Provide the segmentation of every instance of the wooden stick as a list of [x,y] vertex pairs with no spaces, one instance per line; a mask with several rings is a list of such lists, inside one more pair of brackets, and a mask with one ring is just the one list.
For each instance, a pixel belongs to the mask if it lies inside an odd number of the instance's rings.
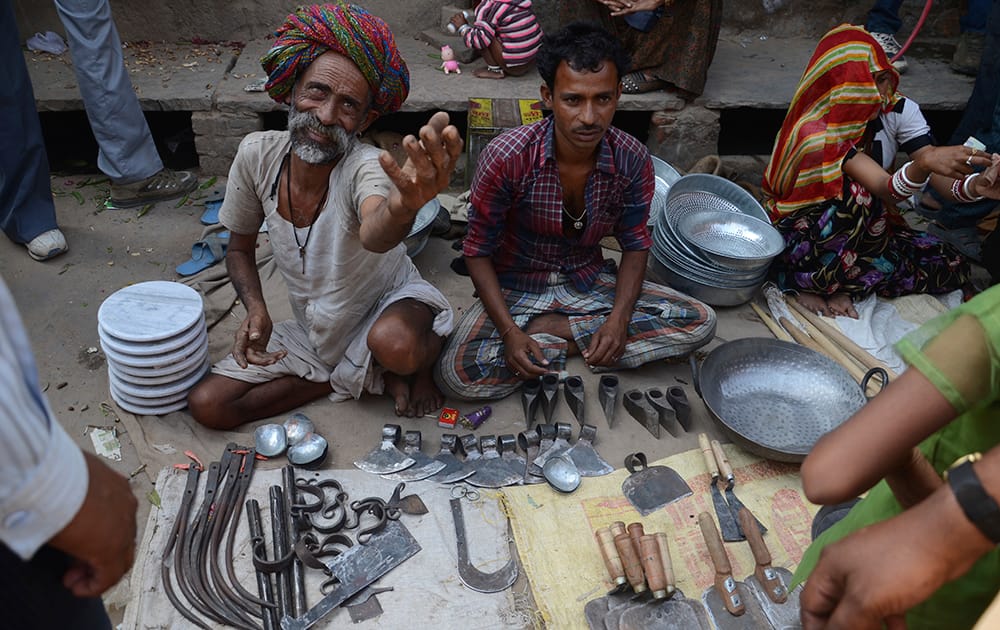
[[790,335],[774,322],[773,318],[755,303],[751,302],[750,305],[751,307],[762,321],[777,339],[790,342],[793,341]]
[[796,317],[793,312],[793,317],[805,327],[806,331],[812,339],[816,341],[826,352],[831,357],[846,367],[856,379],[858,373],[862,379],[866,371],[855,359],[846,353],[810,321],[800,314]]
[[787,300],[788,304],[835,342],[844,350],[853,356],[864,366],[868,369],[879,367],[886,370],[891,381],[898,376],[882,362],[878,360],[837,329],[803,306],[795,298]]

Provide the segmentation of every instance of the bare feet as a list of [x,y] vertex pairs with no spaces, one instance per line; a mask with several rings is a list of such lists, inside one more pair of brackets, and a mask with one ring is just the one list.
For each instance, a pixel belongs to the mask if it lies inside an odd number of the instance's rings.
[[430,370],[408,377],[404,377],[388,372],[384,373],[385,390],[386,394],[394,399],[394,409],[397,416],[419,417],[442,407],[444,401],[444,397],[434,382]]
[[837,293],[827,298],[818,294],[810,293],[799,293],[796,299],[808,310],[828,317],[843,316],[850,317],[856,319],[859,317],[852,300],[850,296],[844,293]]
[[859,316],[854,306],[853,301],[850,296],[844,293],[837,293],[827,299],[830,311],[837,316],[844,316],[858,319]]
[[529,322],[524,330],[527,334],[544,333],[549,334],[567,341],[567,356],[575,356],[580,354],[580,350],[575,341],[569,322],[568,316],[557,313],[546,313],[536,317]]

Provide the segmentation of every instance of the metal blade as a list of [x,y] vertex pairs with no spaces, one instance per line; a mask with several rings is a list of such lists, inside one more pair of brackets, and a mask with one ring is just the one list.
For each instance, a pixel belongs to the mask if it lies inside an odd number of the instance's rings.
[[426,479],[436,474],[445,468],[445,463],[419,452],[414,452],[407,455],[413,459],[415,463],[411,466],[398,472],[380,475],[384,478],[395,481],[411,482]]
[[518,574],[518,565],[512,540],[509,549],[510,559],[504,567],[492,573],[487,574],[477,569],[471,565],[469,558],[466,534],[460,498],[450,499],[451,509],[455,525],[458,557],[458,568],[461,581],[472,590],[485,593],[499,592],[508,588],[514,583]]
[[710,485],[713,503],[724,541],[729,542],[744,541],[746,538],[739,526],[739,522],[735,519],[729,504],[725,500],[719,490],[714,480]]
[[378,474],[387,474],[401,471],[413,465],[416,461],[405,454],[390,443],[383,442],[362,459],[354,462],[356,467],[367,472]]
[[[745,540],[745,535],[739,522],[738,517],[740,510],[746,508],[733,492],[734,483],[730,482],[727,487],[725,492],[731,515],[739,531],[740,537],[738,540]],[[767,532],[767,528],[754,516],[754,519],[760,531],[762,535]]]
[[281,621],[282,630],[305,630],[319,621],[346,600],[374,582],[400,564],[420,551],[420,545],[403,524],[396,520],[388,520],[383,530],[372,537],[367,544],[353,546],[331,560],[328,565],[333,575],[339,579],[340,585],[328,594],[303,616],[295,618],[286,615]]

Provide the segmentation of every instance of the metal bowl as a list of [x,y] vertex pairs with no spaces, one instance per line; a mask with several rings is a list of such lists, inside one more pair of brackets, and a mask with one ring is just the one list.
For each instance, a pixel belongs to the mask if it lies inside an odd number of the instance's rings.
[[681,178],[680,173],[665,161],[655,156],[651,156],[654,169],[655,184],[654,195],[651,202],[649,215],[647,223],[651,228],[656,223],[663,212],[671,186]]
[[679,219],[676,228],[680,236],[717,264],[734,270],[755,271],[767,267],[773,258],[780,254],[785,245],[782,235],[769,223],[741,213],[705,210],[688,213]]
[[714,306],[735,306],[743,304],[750,300],[758,290],[763,280],[746,286],[728,287],[722,287],[705,282],[694,280],[672,269],[654,256],[649,258],[649,267],[656,280],[707,304]]
[[409,234],[404,240],[407,250],[407,255],[412,258],[419,254],[425,247],[429,239],[434,220],[437,216],[441,208],[440,203],[436,197],[419,209]]
[[802,461],[820,437],[840,425],[867,402],[863,389],[842,366],[817,352],[796,344],[767,338],[748,338],[728,342],[714,349],[695,372],[696,387],[708,408],[735,442],[750,451],[767,458],[790,462]]
[[296,412],[289,417],[283,424],[287,441],[289,447],[293,446],[299,443],[304,439],[306,435],[315,431],[315,427],[312,421],[306,416],[300,412]]
[[[747,191],[734,182],[716,175],[698,173],[684,176],[671,186],[667,201],[668,217],[673,218],[679,218],[679,213],[686,211],[687,203],[678,203],[676,197],[690,193],[696,193],[695,197],[714,197],[723,202],[729,202],[717,208],[738,211],[768,222],[769,218],[766,212],[757,200]],[[691,202],[693,198],[688,198],[686,202]]]
[[314,433],[308,433],[295,445],[288,448],[288,459],[292,464],[307,467],[317,466],[322,463],[328,452],[328,443],[326,439],[319,435]]
[[284,453],[287,447],[287,440],[284,427],[278,424],[264,424],[255,429],[254,436],[255,448],[257,452],[266,457],[275,457]]

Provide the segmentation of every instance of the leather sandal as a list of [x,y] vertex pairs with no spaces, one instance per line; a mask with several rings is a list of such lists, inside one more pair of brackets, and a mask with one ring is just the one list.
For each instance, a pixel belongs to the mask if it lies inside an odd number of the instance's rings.
[[648,79],[643,71],[634,71],[624,75],[621,79],[624,94],[639,94],[667,88],[667,82],[656,78]]

